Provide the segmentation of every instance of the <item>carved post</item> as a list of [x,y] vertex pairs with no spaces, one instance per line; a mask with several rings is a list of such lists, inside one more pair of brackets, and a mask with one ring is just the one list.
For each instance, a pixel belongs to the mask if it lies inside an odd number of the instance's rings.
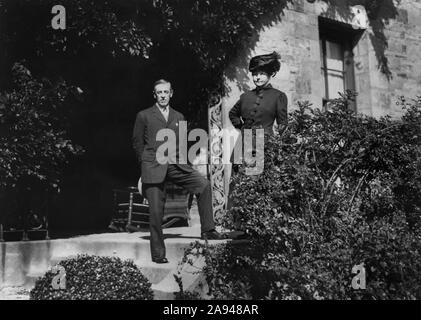
[[213,98],[209,104],[208,115],[209,141],[209,172],[212,189],[213,205],[214,216],[217,221],[223,216],[225,204],[225,187],[223,153],[223,124],[222,101],[221,97],[218,95]]
[[129,190],[129,198],[128,215],[128,219],[126,227],[126,230],[130,230],[130,229],[132,225],[133,206],[133,190]]

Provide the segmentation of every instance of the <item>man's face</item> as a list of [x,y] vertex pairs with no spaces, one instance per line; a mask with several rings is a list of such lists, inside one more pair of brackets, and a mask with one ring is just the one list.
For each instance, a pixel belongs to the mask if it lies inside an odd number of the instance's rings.
[[258,87],[264,87],[268,84],[271,79],[271,76],[267,73],[263,71],[256,71],[252,73],[253,81],[257,88]]
[[164,84],[159,84],[155,86],[154,93],[154,97],[156,101],[160,107],[166,107],[168,106],[173,93],[170,83],[162,83]]

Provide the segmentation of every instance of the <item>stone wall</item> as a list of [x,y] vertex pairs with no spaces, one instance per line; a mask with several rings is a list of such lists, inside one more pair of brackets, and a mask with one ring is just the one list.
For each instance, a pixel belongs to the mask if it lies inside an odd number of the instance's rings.
[[[319,32],[319,15],[348,24],[352,24],[353,17],[342,18],[323,1],[317,1],[312,4],[304,0],[297,0],[281,16],[279,21],[259,32],[257,39],[253,39],[254,47],[238,59],[227,71],[227,80],[230,90],[229,94],[224,98],[224,127],[227,135],[232,134],[234,130],[228,118],[228,113],[243,91],[254,88],[250,75],[247,71],[247,62],[253,55],[269,53],[275,50],[281,54],[281,69],[272,82],[273,86],[285,92],[289,100],[289,112],[297,106],[296,102],[300,100],[308,100],[316,107],[321,107],[324,89],[321,68]],[[421,0],[402,0],[396,5],[398,14],[396,18],[386,23],[384,34],[388,42],[388,46],[385,52],[388,62],[391,79],[379,70],[379,63],[372,40],[373,31],[371,26],[361,30],[361,34],[357,43],[353,49],[354,59],[355,87],[358,94],[356,105],[356,111],[377,117],[388,114],[395,118],[400,116],[401,111],[396,104],[397,96],[402,95],[409,97],[414,97],[421,92]],[[225,149],[227,153],[233,147],[226,144]]]
[[[324,16],[349,23],[342,18],[330,15],[327,4],[321,1],[312,4],[304,0],[297,0],[281,17],[281,21],[276,23],[260,32],[256,44],[246,57],[239,57],[238,61],[234,62],[235,67],[234,76],[230,74],[231,80],[227,80],[231,91],[224,101],[226,114],[243,91],[254,88],[251,78],[246,69],[247,65],[242,61],[247,61],[252,55],[268,53],[275,50],[281,53],[281,70],[274,79],[272,83],[275,87],[285,92],[289,99],[290,110],[294,108],[297,100],[308,100],[316,106],[321,107],[323,92],[323,80],[321,71],[318,16]],[[419,92],[418,88],[421,84],[421,1],[403,0],[397,6],[399,15],[386,24],[385,35],[388,41],[388,47],[385,51],[392,77],[390,81],[378,68],[378,62],[370,35],[372,31],[370,27],[362,32],[362,36],[353,50],[355,58],[355,77],[356,89],[359,94],[356,111],[375,116],[389,114],[396,117],[401,113],[396,107],[396,96],[401,95],[414,97]],[[228,119],[226,127],[230,125]]]

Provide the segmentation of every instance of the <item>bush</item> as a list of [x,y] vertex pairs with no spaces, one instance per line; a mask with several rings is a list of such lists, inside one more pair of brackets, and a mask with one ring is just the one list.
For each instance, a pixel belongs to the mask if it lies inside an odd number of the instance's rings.
[[73,89],[63,81],[54,85],[47,80],[39,80],[34,78],[28,69],[17,62],[13,67],[13,87],[7,92],[0,94],[0,149],[2,153],[0,164],[0,188],[14,188],[20,183],[26,183],[22,180],[42,181],[52,187],[57,188],[60,173],[63,165],[67,163],[69,157],[81,153],[81,148],[73,144],[67,137],[65,121],[66,107],[68,107],[65,102]]
[[153,292],[151,289],[151,284],[134,263],[128,260],[124,261],[115,257],[104,257],[84,255],[79,255],[75,258],[61,261],[58,265],[63,267],[66,275],[65,282],[65,289],[54,289],[52,285],[53,279],[58,273],[51,270],[47,272],[44,276],[36,281],[35,287],[30,291],[30,300],[140,300],[153,300]]
[[[421,299],[421,98],[410,102],[402,98],[399,102],[406,110],[401,119],[394,121],[388,117],[377,119],[348,112],[347,105],[354,95],[350,92],[342,98],[335,100],[326,111],[310,108],[308,104],[299,104],[299,109],[291,114],[287,128],[282,135],[269,138],[265,145],[265,171],[259,176],[237,175],[233,177],[235,185],[232,195],[233,206],[224,219],[225,227],[242,229],[249,237],[249,242],[241,245],[231,244],[215,247],[205,247],[207,266],[204,270],[213,298],[221,299]],[[355,290],[351,287],[353,266],[363,264],[366,270],[366,290]]]
[[[53,84],[47,79],[36,79],[22,63],[15,63],[12,69],[13,85],[6,91],[0,93],[0,203],[8,214],[16,212],[20,214],[32,210],[37,213],[45,213],[45,204],[43,203],[47,193],[59,192],[61,176],[65,166],[71,158],[82,153],[82,148],[74,144],[68,137],[65,115],[69,112],[71,97],[78,97],[76,89],[68,85],[63,81]],[[25,203],[19,200],[25,198]]]

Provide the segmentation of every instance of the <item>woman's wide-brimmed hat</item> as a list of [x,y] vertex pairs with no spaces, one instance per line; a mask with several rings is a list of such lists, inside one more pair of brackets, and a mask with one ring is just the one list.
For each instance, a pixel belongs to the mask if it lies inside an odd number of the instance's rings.
[[264,71],[270,74],[277,72],[280,70],[280,61],[279,63],[280,55],[275,51],[269,54],[255,56],[250,60],[249,67],[249,71],[252,72],[257,71],[259,70]]

